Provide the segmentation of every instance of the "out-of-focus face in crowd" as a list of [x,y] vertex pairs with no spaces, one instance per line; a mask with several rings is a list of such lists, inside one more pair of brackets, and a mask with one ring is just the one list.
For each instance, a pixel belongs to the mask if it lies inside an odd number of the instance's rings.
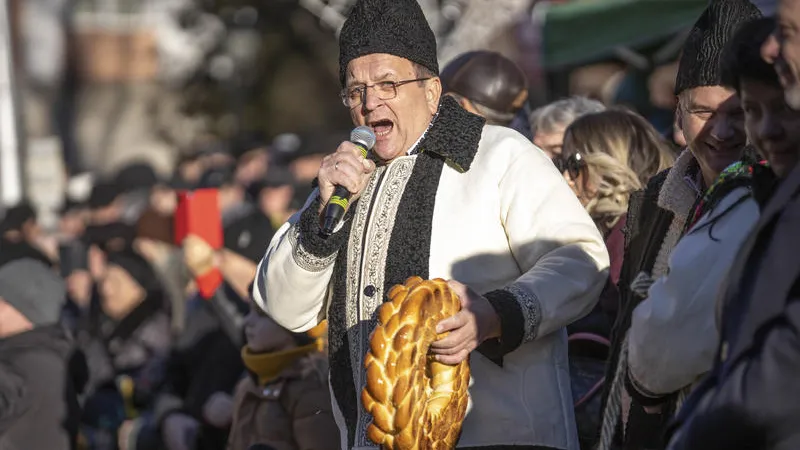
[[565,131],[570,124],[583,115],[600,112],[606,109],[602,103],[585,97],[576,96],[560,100],[541,107],[532,112],[530,118],[530,124],[533,137],[532,141],[538,147],[544,151],[547,156],[551,158],[558,168],[563,171],[565,161],[561,157]]
[[256,353],[270,352],[284,349],[293,345],[294,341],[293,337],[288,331],[281,327],[259,309],[255,304],[251,302],[250,311],[245,320],[244,328],[248,346],[250,350]]
[[109,317],[115,320],[122,319],[144,300],[146,293],[144,289],[139,285],[129,273],[119,266],[112,264],[108,264],[105,269],[101,279],[100,286],[101,302],[103,310]]

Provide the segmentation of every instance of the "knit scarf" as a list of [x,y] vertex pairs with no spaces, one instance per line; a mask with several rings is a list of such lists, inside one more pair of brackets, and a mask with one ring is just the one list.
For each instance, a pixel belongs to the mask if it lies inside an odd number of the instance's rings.
[[241,353],[244,364],[248,370],[255,374],[258,378],[259,385],[263,386],[277,379],[283,372],[294,364],[300,358],[312,353],[320,351],[321,340],[316,340],[308,345],[291,348],[287,350],[265,353],[255,353],[246,344],[242,349]]

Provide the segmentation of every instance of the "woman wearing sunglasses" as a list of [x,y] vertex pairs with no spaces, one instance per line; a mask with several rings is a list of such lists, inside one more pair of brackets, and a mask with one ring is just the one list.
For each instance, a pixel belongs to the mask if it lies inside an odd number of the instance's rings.
[[574,397],[580,399],[575,412],[581,440],[586,447],[593,443],[599,428],[599,414],[591,415],[595,409],[599,411],[600,395],[591,396],[595,388],[585,391],[587,386],[602,386],[606,355],[597,351],[597,343],[608,339],[618,310],[619,294],[617,288],[624,252],[624,236],[623,231],[631,193],[645,186],[649,178],[673,163],[673,153],[656,130],[646,120],[634,113],[623,110],[607,110],[581,116],[566,128],[564,137],[560,170],[604,237],[611,263],[609,280],[601,294],[600,301],[592,313],[568,327],[570,338],[570,357],[574,388]]
[[635,113],[623,110],[609,110],[580,117],[566,129],[563,148],[563,174],[601,231],[607,236],[615,229],[621,230],[628,204],[628,198],[632,192],[642,188],[652,176],[669,167],[674,162],[674,157],[667,144],[651,124]]

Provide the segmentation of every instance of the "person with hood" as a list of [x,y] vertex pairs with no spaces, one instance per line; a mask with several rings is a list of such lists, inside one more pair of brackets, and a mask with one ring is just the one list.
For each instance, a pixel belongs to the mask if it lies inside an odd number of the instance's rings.
[[627,243],[619,282],[620,310],[613,329],[604,396],[604,413],[601,442],[605,446],[611,445],[612,438],[630,448],[663,448],[661,438],[664,427],[671,416],[673,398],[658,412],[648,413],[640,403],[631,399],[624,389],[624,375],[627,371],[626,358],[620,356],[630,326],[633,309],[647,297],[647,290],[654,281],[666,274],[670,254],[685,230],[686,222],[693,207],[724,169],[742,157],[746,141],[742,109],[734,90],[720,84],[720,57],[723,47],[740,24],[761,16],[758,9],[747,0],[712,0],[693,26],[684,45],[677,74],[675,93],[679,101],[676,113],[688,147],[679,155],[673,167],[653,177],[645,189],[632,195],[627,216]]
[[240,353],[249,374],[237,386],[233,405],[232,422],[227,449],[232,450],[245,449],[254,444],[267,444],[286,450],[325,450],[331,448],[331,443],[339,441],[339,431],[333,418],[327,382],[328,365],[324,349],[325,321],[306,333],[293,333],[280,326],[267,316],[255,303],[251,303],[244,327],[247,342]]
[[[800,227],[800,145],[770,145],[763,149],[778,182],[770,186],[770,195],[760,201],[761,217],[735,257],[730,271],[722,287],[719,302],[720,339],[710,372],[687,399],[672,428],[669,450],[719,449],[766,450],[792,449],[800,447],[800,404],[796,401],[800,394],[797,374],[800,369],[800,244],[797,231]],[[784,90],[783,99],[795,115],[800,109],[800,43],[794,34],[800,25],[800,0],[780,0],[775,39],[769,39],[762,49],[762,55],[774,64]],[[744,101],[762,103],[766,91],[752,98],[744,97]],[[797,134],[797,125],[784,131]],[[766,87],[746,81],[750,88]]]
[[82,388],[82,375],[73,371],[77,361],[72,339],[58,323],[61,311],[66,299],[66,289],[62,280],[45,264],[33,258],[21,258],[0,266],[0,448],[12,450],[32,449],[69,450],[76,448],[80,417],[78,395]]
[[[325,157],[318,172],[318,185],[301,210],[277,231],[260,265],[253,293],[254,300],[276,323],[293,332],[306,332],[327,318],[329,329],[330,381],[334,415],[341,434],[341,449],[370,449],[378,446],[367,438],[366,429],[371,419],[359,396],[367,382],[364,360],[376,313],[390,289],[411,277],[447,279],[463,305],[458,313],[438,323],[435,331],[449,334],[431,345],[430,351],[441,364],[457,364],[468,359],[474,383],[469,390],[473,407],[466,413],[458,448],[578,449],[568,368],[566,326],[592,311],[606,282],[609,262],[601,234],[550,159],[523,136],[510,128],[486,124],[485,119],[464,110],[452,96],[443,96],[438,67],[436,39],[416,0],[359,0],[345,22],[340,35],[340,66],[341,98],[355,125],[371,127],[376,137],[371,159],[364,159],[354,143],[342,142],[336,152]],[[328,220],[334,229],[327,236],[320,223],[337,184],[353,193],[342,221]]]

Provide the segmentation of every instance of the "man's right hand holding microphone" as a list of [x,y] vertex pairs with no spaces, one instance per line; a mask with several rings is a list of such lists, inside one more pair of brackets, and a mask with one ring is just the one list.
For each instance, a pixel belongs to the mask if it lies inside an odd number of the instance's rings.
[[[349,192],[348,206],[360,196],[376,168],[375,163],[369,159],[364,157],[367,151],[371,149],[375,141],[374,133],[368,127],[357,127],[351,135],[351,141],[342,142],[334,153],[324,157],[318,176],[318,182],[320,194],[320,220],[325,234],[326,213],[328,205],[332,198],[336,199],[341,193],[335,193],[337,186],[344,188]],[[338,220],[332,225],[335,226]]]

